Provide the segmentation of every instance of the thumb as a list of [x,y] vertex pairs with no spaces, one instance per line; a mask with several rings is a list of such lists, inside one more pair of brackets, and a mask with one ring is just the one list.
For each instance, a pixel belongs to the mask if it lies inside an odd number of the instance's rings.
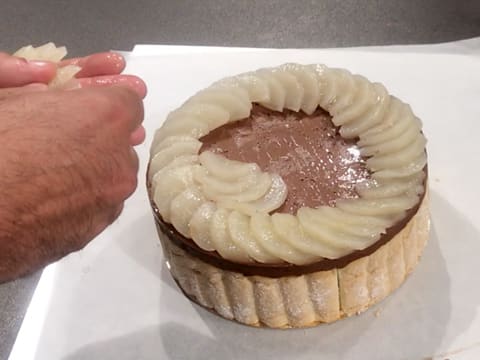
[[54,63],[42,61],[28,61],[22,58],[12,56],[5,53],[0,53],[0,88],[21,86],[33,83],[48,83],[55,76],[57,67]]

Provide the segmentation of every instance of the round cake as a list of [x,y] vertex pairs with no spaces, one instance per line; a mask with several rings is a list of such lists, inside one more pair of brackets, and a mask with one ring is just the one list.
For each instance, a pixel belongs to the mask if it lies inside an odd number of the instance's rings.
[[421,123],[409,106],[389,94],[383,86],[344,70],[318,65],[286,64],[275,68],[263,69],[223,79],[196,94],[169,115],[154,137],[147,179],[147,184],[155,221],[169,269],[179,286],[187,297],[215,313],[243,324],[275,328],[306,327],[334,321],[363,311],[384,298],[401,285],[418,262],[429,235],[426,143]]

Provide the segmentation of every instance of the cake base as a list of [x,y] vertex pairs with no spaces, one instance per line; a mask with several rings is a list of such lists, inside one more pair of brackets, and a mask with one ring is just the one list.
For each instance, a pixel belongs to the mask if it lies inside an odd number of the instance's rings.
[[288,276],[273,278],[255,275],[247,276],[239,272],[227,271],[209,264],[187,253],[170,240],[157,223],[157,228],[166,259],[173,277],[186,296],[198,304],[223,317],[250,326],[275,328],[310,327],[323,323],[330,323],[345,317],[360,313],[382,300],[401,285],[417,264],[419,260],[429,236],[429,227],[428,194],[425,195],[417,212],[400,232],[373,253],[353,261],[342,268],[314,272],[298,276]]

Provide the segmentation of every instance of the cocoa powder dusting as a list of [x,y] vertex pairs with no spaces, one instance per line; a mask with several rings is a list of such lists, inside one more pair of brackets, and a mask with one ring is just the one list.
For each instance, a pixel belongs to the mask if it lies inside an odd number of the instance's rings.
[[331,116],[325,110],[317,109],[312,115],[287,110],[276,112],[254,104],[250,117],[218,128],[200,139],[203,143],[200,152],[208,150],[219,153],[232,160],[257,163],[263,171],[280,174],[288,188],[288,196],[286,202],[276,211],[294,214],[301,207],[306,206],[314,208],[323,205],[334,206],[337,199],[358,197],[354,188],[355,184],[369,178],[369,172],[354,140],[344,140],[331,120]]

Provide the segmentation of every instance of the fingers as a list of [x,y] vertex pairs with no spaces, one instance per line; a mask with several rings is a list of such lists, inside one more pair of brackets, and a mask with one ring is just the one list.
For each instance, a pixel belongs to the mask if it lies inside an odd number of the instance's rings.
[[83,69],[75,75],[81,87],[105,86],[114,85],[119,85],[126,86],[134,90],[142,98],[146,97],[147,91],[146,83],[138,77],[131,75],[120,75],[126,65],[124,57],[117,53],[111,52],[103,52],[80,58],[71,59],[62,61],[60,66],[73,65],[77,65]]
[[[139,169],[139,158],[137,153],[132,146],[131,148],[130,146],[129,151],[130,163],[135,174],[137,174]],[[134,182],[135,182],[134,191],[136,187],[136,178]],[[129,197],[131,195],[130,193]]]
[[143,126],[140,126],[131,133],[130,138],[130,143],[132,146],[136,146],[139,145],[144,142],[146,135],[146,134],[145,130]]
[[82,78],[107,75],[116,75],[121,73],[124,69],[126,65],[125,60],[120,54],[112,52],[106,52],[89,55],[85,57],[65,60],[60,63],[60,66],[72,65],[76,65],[82,68],[80,72],[76,74],[76,78]]
[[[144,117],[144,113],[143,102],[138,102],[138,98],[134,99],[131,95],[131,89],[130,89],[122,95],[125,100],[123,103],[132,114],[129,128],[130,134],[129,140],[131,146],[136,146],[141,144],[145,139],[146,135],[144,127],[141,124]],[[116,87],[113,89],[118,89],[120,95],[122,87]],[[132,147],[131,151],[136,155],[136,154]],[[122,88],[126,90],[128,88]]]
[[140,98],[144,99],[147,93],[147,89],[146,85],[144,81],[138,77],[133,75],[107,75],[103,76],[99,76],[77,79],[81,87],[88,87],[105,86],[118,85],[125,86],[133,90],[137,93]]
[[113,158],[117,166],[111,169],[113,170],[110,175],[113,176],[110,181],[112,181],[109,187],[104,189],[104,202],[109,206],[113,206],[125,201],[134,193],[137,188],[138,182],[139,158],[133,147],[127,145],[124,147],[116,147]]
[[14,87],[23,86],[32,83],[48,83],[55,76],[57,67],[53,63],[41,61],[28,61],[22,58],[15,57],[5,53],[0,53],[0,88]]
[[[62,61],[59,66],[65,66],[71,64],[80,66],[83,69],[75,76],[79,79],[72,88],[116,85],[126,86],[132,89],[142,98],[146,97],[147,89],[146,84],[138,77],[130,75],[119,75],[125,67],[125,59],[120,54],[112,52],[103,52],[80,58],[76,58]],[[35,61],[27,61],[24,59],[12,56],[5,53],[0,53],[0,88],[9,88],[27,85],[33,83],[47,83],[55,77],[57,65],[49,62]],[[66,90],[71,89],[67,87]]]
[[143,103],[137,93],[130,88],[123,86],[113,86],[99,89],[99,91],[106,91],[108,96],[110,97],[111,104],[116,107],[117,119],[123,119],[122,123],[126,130],[130,134],[140,127],[144,117],[144,112]]
[[108,86],[102,87],[83,89],[77,90],[79,94],[83,94],[91,109],[93,103],[100,101],[95,107],[103,108],[102,112],[106,113],[105,119],[113,126],[110,131],[115,131],[111,134],[118,139],[124,139],[124,144],[128,144],[128,146],[135,146],[141,144],[145,138],[145,129],[141,126],[144,116],[144,112],[143,103],[138,94],[130,88],[123,86]]

